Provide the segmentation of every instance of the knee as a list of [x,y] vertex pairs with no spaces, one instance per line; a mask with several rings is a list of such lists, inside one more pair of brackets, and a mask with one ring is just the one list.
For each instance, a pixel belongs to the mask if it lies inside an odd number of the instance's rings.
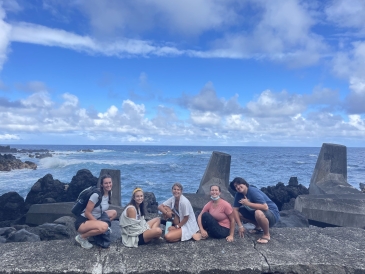
[[266,217],[262,211],[260,210],[256,210],[255,213],[255,218],[256,220],[266,218]]
[[100,224],[99,228],[100,234],[101,234],[105,233],[108,229],[108,224],[106,222],[102,222],[102,224]]
[[160,237],[162,234],[162,229],[160,228],[155,228],[155,233],[157,237]]
[[115,210],[110,210],[110,220],[114,220],[117,216],[117,211]]
[[165,233],[165,240],[168,242],[173,242],[173,237],[171,237],[171,233],[167,233],[166,235]]

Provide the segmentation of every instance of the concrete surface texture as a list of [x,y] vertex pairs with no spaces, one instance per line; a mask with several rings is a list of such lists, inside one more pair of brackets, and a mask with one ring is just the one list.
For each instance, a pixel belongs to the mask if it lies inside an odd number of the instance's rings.
[[346,146],[336,144],[332,144],[324,143],[322,147],[316,163],[314,171],[311,178],[309,189],[309,194],[315,195],[326,194],[332,194],[359,193],[360,191],[351,186],[347,181],[347,150]]
[[197,194],[203,194],[210,195],[210,186],[215,185],[220,186],[221,190],[221,196],[225,199],[233,197],[228,190],[229,186],[229,180],[231,159],[231,155],[221,152],[213,151],[206,169],[204,174],[201,180],[200,185],[198,189]]
[[296,198],[295,205],[295,209],[299,211],[310,220],[337,226],[365,228],[365,194],[361,193],[357,194],[346,194],[340,195],[336,194],[318,195],[301,195]]
[[197,242],[189,241],[169,244],[161,240],[155,241],[148,245],[135,248],[125,248],[120,241],[113,243],[111,247],[105,250],[94,247],[89,250],[82,249],[74,240],[52,241],[29,243],[14,243],[0,244],[0,274],[10,273],[14,274],[21,273],[120,273],[305,273],[347,273],[365,274],[365,230],[357,228],[326,228],[311,227],[307,228],[271,228],[271,241],[265,245],[256,244],[259,235],[247,235],[242,239],[235,236],[234,243],[229,243],[224,240],[208,239]]

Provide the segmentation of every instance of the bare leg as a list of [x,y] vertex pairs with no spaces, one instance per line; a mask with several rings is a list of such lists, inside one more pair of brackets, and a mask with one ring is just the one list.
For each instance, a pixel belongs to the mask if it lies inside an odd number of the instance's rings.
[[[270,239],[269,226],[269,222],[265,215],[264,214],[261,210],[256,210],[255,213],[255,218],[257,222],[257,224],[261,227],[263,231],[263,235],[262,238]],[[259,242],[262,243],[267,243],[268,241],[263,240]]]
[[105,212],[108,216],[110,219],[110,221],[114,220],[117,216],[117,214],[116,210],[106,210]]
[[86,222],[81,224],[78,230],[78,233],[79,231],[81,237],[85,239],[89,237],[105,233],[108,228],[108,224],[102,221],[96,220],[87,220]]
[[151,229],[152,228],[156,228],[158,227],[159,229],[160,225],[160,218],[156,217],[157,218],[154,218],[147,222]]
[[165,240],[168,242],[176,242],[181,240],[182,234],[182,229],[172,229],[174,230],[170,230],[165,236]]

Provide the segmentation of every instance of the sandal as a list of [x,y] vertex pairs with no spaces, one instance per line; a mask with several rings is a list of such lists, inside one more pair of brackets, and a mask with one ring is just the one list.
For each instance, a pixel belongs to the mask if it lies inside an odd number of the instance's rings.
[[[271,239],[264,237],[262,237],[258,239],[257,242],[259,244],[268,244],[270,240]],[[262,240],[265,241],[267,242],[262,242]]]
[[252,234],[258,234],[263,233],[263,230],[260,228],[256,228],[249,230],[249,233]]

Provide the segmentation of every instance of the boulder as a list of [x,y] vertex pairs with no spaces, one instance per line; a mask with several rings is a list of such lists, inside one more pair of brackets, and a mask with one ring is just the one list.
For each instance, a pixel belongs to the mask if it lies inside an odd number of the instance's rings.
[[76,218],[68,216],[64,216],[59,218],[54,221],[55,224],[58,224],[66,226],[67,230],[68,235],[69,234],[71,238],[73,238],[77,235],[77,231],[75,229],[74,223]]
[[297,178],[295,177],[291,177],[289,181],[289,183],[286,187],[282,182],[278,182],[276,186],[270,186],[261,188],[261,191],[265,193],[278,207],[279,210],[282,210],[283,205],[290,202],[291,199],[295,199],[296,197],[300,195],[304,195],[309,193],[307,188],[301,184],[298,184]]
[[19,218],[24,215],[26,211],[25,206],[24,198],[20,196],[17,192],[9,192],[0,196],[0,222],[4,221],[13,220]]
[[67,202],[76,201],[77,197],[78,197],[80,192],[86,188],[92,186],[96,186],[98,182],[98,178],[94,176],[93,175],[89,170],[85,169],[80,169],[77,173],[72,179],[67,189],[67,198],[61,202]]
[[28,161],[23,162],[11,154],[7,154],[1,155],[0,153],[0,171],[10,171],[16,169],[23,169],[27,168],[28,169],[36,169],[37,167],[37,165],[35,163]]
[[144,202],[148,213],[158,213],[158,201],[157,203],[156,198],[153,192],[144,192]]
[[67,226],[61,224],[51,223],[46,223],[37,227],[38,234],[41,240],[41,241],[56,240],[68,239],[72,237],[75,233],[71,233],[68,228]]
[[[51,201],[61,202],[68,198],[65,189],[66,184],[63,183],[58,180],[54,180],[52,174],[47,174],[42,178],[37,181],[32,187],[25,200],[25,204],[27,211],[31,205],[36,204],[42,204]],[[48,200],[51,198],[52,200]]]
[[313,174],[312,175],[309,187],[309,194],[315,195],[328,194],[344,194],[359,193],[360,191],[351,186],[347,181],[347,151],[346,146],[335,144],[324,143],[320,151]]
[[229,184],[229,180],[231,159],[231,155],[221,152],[213,151],[206,169],[204,174],[201,180],[199,188],[196,194],[210,195],[210,186],[215,185],[219,186],[221,189],[221,196],[226,199],[229,199],[232,195],[229,190],[230,189]]
[[5,228],[0,228],[0,236],[7,238],[12,234],[16,232],[17,230],[13,227],[3,227]]
[[40,237],[37,235],[27,231],[28,230],[22,229],[18,231],[17,231],[9,236],[6,241],[7,243],[10,242],[36,242],[40,241]]

